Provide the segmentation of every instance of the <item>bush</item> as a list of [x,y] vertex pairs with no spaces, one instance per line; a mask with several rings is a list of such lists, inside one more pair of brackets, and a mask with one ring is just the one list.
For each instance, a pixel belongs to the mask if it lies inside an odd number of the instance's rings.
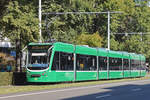
[[7,70],[6,66],[9,65],[12,67],[11,70],[12,71],[16,70],[15,69],[14,65],[15,67],[15,61],[14,57],[13,57],[9,55],[4,53],[0,53],[0,71],[7,71]]
[[12,84],[13,74],[12,72],[0,72],[0,86],[9,85],[11,85]]
[[26,73],[24,72],[21,73],[17,72],[0,72],[0,86],[14,85],[22,85],[26,84]]

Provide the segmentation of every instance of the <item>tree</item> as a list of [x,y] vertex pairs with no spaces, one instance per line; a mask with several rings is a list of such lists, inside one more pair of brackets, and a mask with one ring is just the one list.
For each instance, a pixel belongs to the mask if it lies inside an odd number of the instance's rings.
[[30,4],[26,4],[26,3],[22,1],[21,4],[19,1],[16,0],[9,2],[9,6],[8,4],[7,10],[4,15],[1,21],[0,22],[1,26],[1,30],[2,30],[4,36],[9,38],[12,42],[15,42],[15,39],[19,39],[21,35],[22,40],[22,44],[24,44],[24,45],[28,43],[33,41],[37,41],[39,36],[38,33],[38,20],[37,16],[35,12],[35,9],[32,9],[32,3]]
[[135,35],[133,35],[128,38],[127,39],[125,42],[124,49],[125,50],[130,52],[143,53],[144,51],[143,45],[144,47],[144,45],[142,41],[141,40],[141,36]]
[[[110,50],[119,50],[121,45],[120,44],[120,43],[116,40],[114,35],[111,35],[110,38]],[[108,39],[106,38],[102,40],[105,40],[102,42],[104,46],[104,48],[108,48]]]
[[[49,12],[92,12],[121,11],[121,14],[111,14],[111,24],[110,22],[111,33],[128,33],[149,32],[150,30],[150,14],[149,16],[150,11],[149,7],[145,6],[144,3],[140,6],[136,6],[134,0],[78,0],[42,0],[42,13]],[[67,42],[72,43],[87,44],[92,46],[107,47],[107,14],[101,14],[99,15],[95,14],[91,15],[81,14],[76,15],[74,14],[70,14],[66,15],[43,15],[42,23],[43,29],[42,27],[42,32],[43,40],[49,40],[51,37],[57,41]],[[14,0],[10,1],[5,12],[0,20],[0,30],[2,33],[13,41],[20,36],[21,32],[23,36],[23,43],[26,44],[32,41],[37,41],[39,36],[38,33],[38,1],[36,0],[29,1],[25,0]],[[135,35],[135,36],[130,35],[128,38],[123,34],[119,35],[111,34],[111,44],[110,46],[111,50],[119,50],[139,53],[143,53],[149,57],[149,45],[147,44],[150,40],[149,36],[143,34],[143,38],[142,42],[134,40],[141,38]],[[93,33],[97,33],[103,39],[98,39],[100,38]],[[143,48],[135,48],[143,44]],[[47,17],[47,23],[44,22]],[[49,24],[46,28],[46,23]],[[100,43],[100,45],[96,44]]]
[[77,39],[77,44],[82,45],[87,45],[91,47],[102,47],[102,43],[103,39],[102,38],[97,31],[96,33],[89,35],[91,34],[81,34]]
[[[92,34],[97,31],[93,31],[92,28],[92,24],[93,26],[92,17],[95,15],[84,15],[78,14],[80,15],[71,14],[69,15],[60,15],[56,17],[56,15],[49,15],[48,17],[48,21],[51,23],[48,28],[50,31],[51,36],[55,38],[56,40],[63,41],[63,39],[68,42],[74,43],[74,39],[79,35],[82,33],[88,33]],[[84,1],[80,0],[76,1],[72,0],[60,0],[56,1],[50,0],[48,1],[46,0],[44,1],[43,10],[44,8],[43,12],[74,12],[78,11],[83,12],[87,12],[93,10],[93,7],[95,3],[95,1],[91,1],[87,0]],[[44,38],[47,38],[48,34],[46,33],[44,33]],[[62,39],[59,38],[62,37],[64,38]],[[45,17],[47,16],[43,16],[43,18]],[[54,21],[51,19],[55,19]],[[68,38],[70,39],[67,39]]]
[[[104,11],[120,11],[123,13],[119,14],[111,14],[111,33],[134,33],[145,32],[145,33],[150,31],[150,14],[149,16],[150,10],[148,6],[145,6],[144,1],[143,4],[140,6],[136,6],[135,2],[132,0],[119,0],[121,1],[115,0],[108,0],[106,1],[105,1],[102,7],[103,7]],[[148,42],[149,44],[150,39],[148,35],[144,35],[141,37],[140,35],[136,35],[130,34],[132,35],[125,36],[125,34],[121,34],[123,35],[115,35],[112,37],[111,38],[111,49],[115,50],[119,50],[131,52],[144,54],[148,59],[150,57],[149,55],[150,49]],[[104,25],[106,25],[105,23]],[[142,37],[142,41],[141,39]],[[104,42],[106,43],[108,42]],[[106,48],[106,44],[105,45]]]
[[10,1],[11,0],[1,0],[0,3],[0,9],[1,7],[0,12],[0,19],[2,17],[6,9],[6,7]]

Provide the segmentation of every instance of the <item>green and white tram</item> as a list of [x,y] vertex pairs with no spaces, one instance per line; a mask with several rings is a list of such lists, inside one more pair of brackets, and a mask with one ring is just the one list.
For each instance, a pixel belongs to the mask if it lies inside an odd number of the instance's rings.
[[57,43],[29,43],[28,47],[27,60],[26,66],[27,72],[27,81],[30,82],[55,82],[76,81],[92,80],[109,79],[118,78],[137,77],[141,77],[146,75],[145,64],[145,58],[143,55],[139,54],[123,52],[111,51],[105,50],[107,49],[98,48],[94,48],[86,46],[69,44],[60,42],[55,42]]

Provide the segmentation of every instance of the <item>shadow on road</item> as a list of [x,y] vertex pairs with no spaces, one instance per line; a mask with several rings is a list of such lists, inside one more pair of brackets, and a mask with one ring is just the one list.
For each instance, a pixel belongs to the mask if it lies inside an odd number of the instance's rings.
[[[150,100],[150,84],[143,85],[139,85],[129,84],[129,85],[113,86],[115,87],[103,88],[101,86],[100,90],[102,88],[104,90],[106,90],[106,92],[102,92],[91,94],[79,96],[69,98],[61,99],[62,100]],[[87,88],[87,92],[88,94],[88,90]],[[80,89],[79,92],[80,94]]]

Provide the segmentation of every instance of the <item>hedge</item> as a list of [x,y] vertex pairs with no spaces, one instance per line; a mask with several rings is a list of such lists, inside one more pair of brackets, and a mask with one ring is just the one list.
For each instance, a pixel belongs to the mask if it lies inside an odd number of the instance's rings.
[[0,72],[0,86],[13,85],[22,85],[26,84],[26,73],[24,72],[21,73],[17,72]]
[[14,82],[12,82],[13,78],[13,72],[0,72],[0,86],[9,85],[10,85]]

